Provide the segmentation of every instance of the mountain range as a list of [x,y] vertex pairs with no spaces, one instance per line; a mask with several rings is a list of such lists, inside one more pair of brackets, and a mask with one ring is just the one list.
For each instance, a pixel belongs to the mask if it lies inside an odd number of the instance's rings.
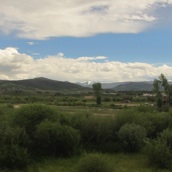
[[85,88],[77,84],[72,83],[65,81],[67,82],[58,81],[45,78],[41,77],[38,78],[22,80],[0,80],[0,89],[16,89],[29,90],[33,90],[37,89],[42,90],[53,90],[57,91],[64,90],[73,90],[80,89],[78,90],[85,89]]
[[[122,82],[106,83],[101,83],[103,89],[111,89],[115,91],[151,91],[153,88],[153,82],[151,81],[143,81],[141,82]],[[90,81],[86,81],[84,82],[76,83],[84,87],[92,88],[92,84],[97,82]]]
[[[82,90],[92,88],[92,84],[96,82],[92,81],[89,81],[74,83],[59,81],[54,80],[41,77],[38,78],[21,80],[0,80],[0,89],[11,89],[34,90],[52,90],[56,91],[69,90]],[[151,91],[153,88],[153,82],[148,82],[144,81],[146,82],[122,82],[106,83],[102,83],[102,88],[105,89],[110,89],[116,91]]]

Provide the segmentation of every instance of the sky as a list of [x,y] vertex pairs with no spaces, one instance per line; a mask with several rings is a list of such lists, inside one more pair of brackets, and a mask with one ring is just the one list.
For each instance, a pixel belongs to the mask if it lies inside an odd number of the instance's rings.
[[102,82],[142,81],[152,81],[162,73],[166,76],[168,80],[172,81],[172,0],[101,0],[36,0],[32,1],[20,0],[0,0],[0,79],[7,80],[16,80],[41,77],[62,81],[77,82],[89,81]]

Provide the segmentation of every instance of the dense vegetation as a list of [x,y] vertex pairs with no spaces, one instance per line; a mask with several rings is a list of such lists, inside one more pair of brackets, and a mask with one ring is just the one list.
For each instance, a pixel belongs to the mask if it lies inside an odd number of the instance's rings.
[[11,94],[1,94],[0,101],[0,171],[12,170],[32,172],[33,171],[54,171],[61,172],[65,171],[74,172],[90,172],[132,171],[162,171],[166,172],[172,170],[172,113],[171,106],[172,87],[162,73],[159,78],[154,80],[154,95],[146,93],[148,96],[143,96],[143,92],[120,92],[116,93],[102,90],[100,83],[96,83],[93,87],[95,96],[92,96],[94,92],[75,92],[68,94],[64,93],[43,91],[31,92],[32,94],[21,92],[17,90],[12,91]]
[[[116,156],[121,153],[134,153],[138,153],[147,157],[147,167],[150,165],[155,168],[160,168],[171,169],[172,155],[172,112],[157,112],[156,109],[141,106],[128,109],[112,111],[110,115],[93,115],[89,109],[89,112],[76,110],[72,112],[61,111],[57,108],[38,104],[32,104],[30,105],[25,105],[18,109],[14,109],[10,106],[4,105],[0,107],[0,165],[1,169],[7,168],[11,170],[25,168],[36,162],[41,161],[42,158],[50,157],[55,158],[65,158],[69,157],[80,156],[85,152],[96,152],[107,153]],[[92,153],[84,156],[75,168],[75,170],[88,169],[100,168],[101,169],[94,169],[98,171],[111,171],[116,167],[111,165],[104,159],[102,154]],[[91,162],[90,159],[94,159]]]

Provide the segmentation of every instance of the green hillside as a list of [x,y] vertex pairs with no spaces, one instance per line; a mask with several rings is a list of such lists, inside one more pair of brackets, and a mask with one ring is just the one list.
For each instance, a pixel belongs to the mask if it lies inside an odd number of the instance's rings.
[[127,82],[129,83],[124,83],[117,86],[112,89],[115,91],[152,91],[153,88],[153,84],[149,82]]
[[85,89],[83,87],[76,84],[75,84],[68,82],[57,81],[41,77],[41,78],[30,79],[22,80],[9,81],[5,80],[1,80],[0,83],[0,89],[16,89],[33,90],[37,89],[42,90],[53,90],[57,91],[62,90],[68,90]]

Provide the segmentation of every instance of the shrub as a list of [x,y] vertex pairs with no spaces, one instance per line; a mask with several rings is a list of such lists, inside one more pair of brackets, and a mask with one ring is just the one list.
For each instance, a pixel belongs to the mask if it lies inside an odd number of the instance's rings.
[[20,146],[16,144],[12,144],[10,145],[5,145],[1,146],[0,151],[0,165],[1,163],[0,167],[4,168],[4,167],[13,169],[14,168],[22,168],[26,166],[27,166],[29,158],[28,154],[27,149]]
[[[143,121],[147,121],[143,123],[145,123],[145,128],[147,129],[148,137],[151,138],[155,138],[164,130],[171,126],[172,122],[172,115],[168,113],[155,113],[151,114],[146,114],[146,119]],[[148,125],[149,122],[149,127]]]
[[146,151],[150,165],[153,166],[160,168],[171,168],[172,160],[172,156],[169,146],[166,144],[167,143],[159,138],[157,139],[152,141],[147,142],[146,149]]
[[137,111],[143,113],[150,113],[148,112],[152,113],[156,110],[155,109],[153,106],[147,105],[141,105],[137,107]]
[[70,156],[76,152],[79,147],[80,139],[80,134],[77,130],[72,128],[73,127],[66,126],[62,126],[62,127],[59,134],[59,139],[57,145],[58,143],[58,153],[63,156]]
[[2,131],[0,140],[0,144],[8,145],[9,144],[18,144],[18,145],[23,147],[27,147],[29,139],[27,134],[24,129],[23,129],[19,127],[14,128],[8,127],[6,128]]
[[123,125],[129,123],[127,124],[133,123],[137,123],[138,120],[140,116],[137,112],[138,111],[132,110],[121,110],[117,115],[116,113],[114,124],[114,133],[117,133],[119,130]]
[[167,129],[163,131],[160,135],[161,142],[162,141],[164,141],[169,148],[172,154],[172,129],[167,128]]
[[[112,151],[112,149],[108,146],[113,144],[113,121],[111,117],[104,117],[90,116],[86,117],[88,118],[83,118],[82,116],[82,120],[78,120],[77,122],[78,124],[75,123],[75,126],[79,129],[81,136],[81,140],[83,147],[90,150],[107,151]],[[81,123],[78,123],[79,122]]]
[[68,156],[73,154],[79,146],[80,138],[79,132],[76,130],[70,127],[66,126],[62,126],[61,124],[46,120],[38,125],[35,134],[35,151],[36,149],[38,153],[42,155],[55,155]]
[[144,144],[144,140],[146,137],[146,132],[145,128],[142,127],[142,126],[132,123],[134,124],[124,124],[120,129],[118,134],[121,144],[122,148],[126,151],[130,151],[132,152],[137,151],[141,148],[142,148]]
[[171,126],[172,126],[172,114],[168,113],[147,113],[142,113],[133,109],[130,110],[123,110],[116,115],[115,117],[114,126],[113,124],[114,136],[116,132],[117,133],[122,126],[127,123],[129,124],[134,123],[139,125],[145,128],[147,132],[147,136],[150,138],[155,138],[165,129]]
[[146,151],[150,164],[152,164],[154,166],[162,168],[172,168],[172,135],[172,130],[168,128],[161,132],[158,138],[152,141],[147,142]]
[[26,133],[23,129],[19,128],[7,128],[2,132],[0,132],[0,167],[15,168],[20,168],[24,167],[28,164],[29,156],[27,150],[28,137]]
[[78,172],[111,172],[112,170],[108,163],[103,157],[101,154],[95,154],[91,153],[93,154],[88,154],[82,158],[81,159],[78,166]]
[[52,120],[50,119],[54,120],[55,118],[55,112],[51,109],[46,106],[40,105],[27,105],[29,106],[25,106],[20,109],[19,110],[14,119],[14,121],[15,125],[19,126],[25,129],[27,133],[30,137],[32,137],[37,125],[43,121],[47,119]]

